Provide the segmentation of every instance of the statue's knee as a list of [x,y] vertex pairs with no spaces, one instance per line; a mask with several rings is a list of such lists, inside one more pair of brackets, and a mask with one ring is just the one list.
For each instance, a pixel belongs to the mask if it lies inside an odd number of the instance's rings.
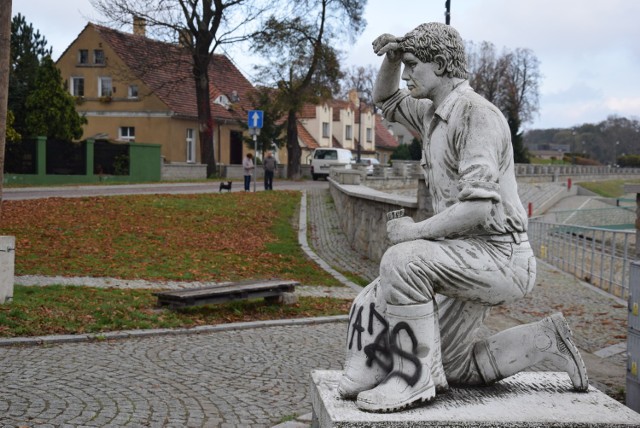
[[403,267],[406,262],[407,254],[407,249],[403,249],[405,246],[402,244],[396,244],[386,250],[381,260],[380,265],[380,272],[381,276],[386,277],[390,274],[403,268]]

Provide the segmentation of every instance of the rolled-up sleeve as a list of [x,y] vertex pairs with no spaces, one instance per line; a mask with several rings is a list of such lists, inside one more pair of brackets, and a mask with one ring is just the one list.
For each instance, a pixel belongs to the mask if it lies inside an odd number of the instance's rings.
[[425,135],[430,120],[433,116],[433,103],[429,100],[412,98],[406,90],[397,90],[391,97],[378,105],[382,110],[383,117],[391,122],[396,122],[400,123],[408,128],[417,132],[421,135]]
[[504,120],[497,111],[486,106],[465,105],[463,114],[460,118],[462,122],[456,133],[456,144],[460,158],[459,167],[460,180],[458,184],[458,197],[461,201],[477,199],[490,199],[496,202],[501,202],[501,196],[499,180],[501,165],[501,159],[504,159],[504,152],[510,144],[510,138],[505,132]]

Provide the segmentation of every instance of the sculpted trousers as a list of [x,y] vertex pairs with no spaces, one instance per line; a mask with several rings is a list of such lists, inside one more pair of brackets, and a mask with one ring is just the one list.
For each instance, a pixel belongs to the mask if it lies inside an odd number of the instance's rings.
[[474,362],[473,351],[476,330],[481,326],[489,312],[490,307],[517,300],[525,296],[533,287],[535,279],[535,257],[529,243],[498,242],[480,238],[456,240],[417,240],[393,245],[383,256],[380,267],[380,298],[390,305],[411,305],[425,303],[435,300],[438,310],[441,340],[442,363],[449,383],[470,385],[483,383]]

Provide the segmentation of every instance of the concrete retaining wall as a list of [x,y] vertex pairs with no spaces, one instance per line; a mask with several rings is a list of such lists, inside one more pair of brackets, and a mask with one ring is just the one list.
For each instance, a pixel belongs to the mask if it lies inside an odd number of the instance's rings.
[[165,181],[176,180],[198,180],[207,178],[207,168],[206,164],[182,163],[177,163],[173,163],[163,164],[161,171],[161,180]]
[[330,191],[334,201],[341,227],[349,242],[356,251],[374,261],[379,261],[390,244],[388,240],[386,228],[386,214],[391,211],[404,209],[406,215],[419,221],[429,216],[430,212],[427,208],[431,205],[427,198],[427,190],[423,180],[415,180],[410,184],[418,188],[418,198],[401,196],[383,192],[368,186],[371,181],[367,180],[367,186],[363,186],[353,182],[356,176],[361,177],[356,171],[343,170],[340,174],[333,171],[330,180]]

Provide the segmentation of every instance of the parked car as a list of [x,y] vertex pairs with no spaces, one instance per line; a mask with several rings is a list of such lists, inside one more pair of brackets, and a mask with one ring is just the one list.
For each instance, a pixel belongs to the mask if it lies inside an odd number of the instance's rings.
[[311,172],[313,180],[318,180],[318,178],[327,178],[329,175],[331,167],[342,166],[349,170],[353,161],[352,153],[350,150],[337,148],[318,148],[314,150],[311,160]]
[[380,165],[380,163],[377,158],[361,157],[359,164],[357,161],[356,165],[361,165],[366,167],[367,175],[373,175],[374,171],[374,166],[376,165]]

